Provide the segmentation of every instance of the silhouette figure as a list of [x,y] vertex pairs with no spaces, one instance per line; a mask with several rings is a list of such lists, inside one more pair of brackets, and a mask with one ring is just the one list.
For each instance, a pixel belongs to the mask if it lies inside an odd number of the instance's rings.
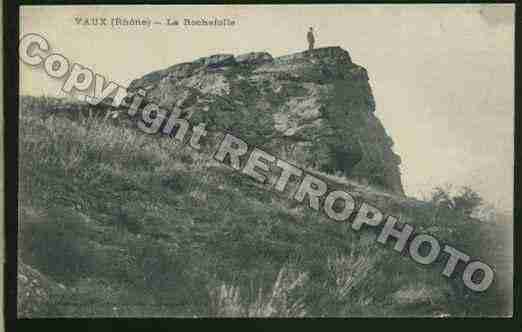
[[315,41],[313,30],[313,29],[311,26],[307,34],[307,38],[309,46],[308,50],[310,51],[313,50]]

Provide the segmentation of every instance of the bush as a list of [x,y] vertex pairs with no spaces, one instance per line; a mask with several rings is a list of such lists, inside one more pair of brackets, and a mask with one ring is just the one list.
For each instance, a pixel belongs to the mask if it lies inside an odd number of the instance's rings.
[[465,186],[460,189],[458,193],[452,195],[450,191],[450,187],[443,188],[439,187],[434,188],[430,199],[432,203],[439,207],[449,209],[469,217],[473,213],[474,209],[480,206],[483,202],[482,196],[469,187]]
[[302,317],[306,315],[306,309],[303,296],[295,296],[295,291],[304,285],[308,277],[306,273],[298,271],[293,268],[287,267],[282,267],[269,293],[264,292],[262,288],[258,289],[257,294],[253,300],[247,301],[241,298],[240,289],[238,286],[223,284],[210,290],[210,314],[220,317]]

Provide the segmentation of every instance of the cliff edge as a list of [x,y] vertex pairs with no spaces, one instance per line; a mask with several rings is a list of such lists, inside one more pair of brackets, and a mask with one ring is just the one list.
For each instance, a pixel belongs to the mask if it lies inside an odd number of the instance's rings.
[[366,69],[352,62],[349,52],[339,47],[325,47],[275,58],[265,52],[255,52],[241,55],[221,54],[201,58],[191,62],[176,64],[163,70],[152,72],[132,82],[129,87],[129,92],[146,91],[147,99],[168,110],[176,111],[194,123],[205,122],[208,130],[226,130],[254,145],[298,165],[330,173],[340,173],[366,184],[382,188],[396,194],[404,194],[399,168],[400,157],[392,151],[393,142],[374,113],[376,108]]

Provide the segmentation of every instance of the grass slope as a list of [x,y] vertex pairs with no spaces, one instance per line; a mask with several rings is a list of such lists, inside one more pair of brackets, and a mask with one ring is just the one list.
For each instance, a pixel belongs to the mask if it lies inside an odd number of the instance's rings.
[[[76,121],[60,116],[41,116],[56,106],[45,99],[22,98],[20,115],[19,164],[19,256],[22,261],[55,282],[65,286],[51,296],[46,307],[30,314],[34,316],[289,316],[454,315],[506,314],[509,299],[501,286],[496,285],[484,294],[473,294],[462,288],[460,280],[449,280],[440,275],[441,266],[424,268],[371,240],[376,236],[370,232],[355,233],[346,225],[336,223],[298,203],[261,188],[245,176],[211,160],[208,155],[195,153],[168,138],[146,135],[136,130],[92,118]],[[436,212],[431,205],[368,191],[361,196],[421,229],[431,229],[439,237],[474,256],[491,257],[506,251],[501,241],[504,230],[452,215],[450,211]]]

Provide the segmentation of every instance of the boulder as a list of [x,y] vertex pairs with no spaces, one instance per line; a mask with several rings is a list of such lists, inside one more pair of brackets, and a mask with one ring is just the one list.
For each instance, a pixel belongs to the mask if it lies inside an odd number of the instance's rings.
[[243,54],[236,56],[236,60],[239,64],[252,65],[257,65],[273,61],[273,58],[269,53],[265,52],[251,52],[249,53]]
[[340,172],[350,178],[362,180],[372,186],[397,194],[404,194],[399,170],[400,158],[393,150],[393,142],[375,113],[376,106],[366,69],[352,62],[349,52],[339,47],[325,47],[274,58],[266,52],[253,52],[240,55],[220,54],[200,58],[192,62],[177,64],[160,71],[153,72],[131,82],[132,89],[146,88],[147,100],[155,103],[167,110],[177,107],[182,108],[185,114],[190,114],[193,125],[203,121],[211,131],[228,131],[243,139],[251,146],[255,146],[297,165],[333,174]]
[[17,314],[19,318],[30,317],[45,317],[52,313],[52,307],[53,297],[65,290],[65,286],[55,282],[42,274],[37,270],[19,261],[18,265],[17,286],[18,291],[17,298]]
[[216,68],[222,67],[229,66],[236,64],[236,61],[233,55],[229,54],[215,54],[217,55],[212,55],[207,57],[203,57],[198,59],[194,62],[195,64],[205,66],[205,67]]

